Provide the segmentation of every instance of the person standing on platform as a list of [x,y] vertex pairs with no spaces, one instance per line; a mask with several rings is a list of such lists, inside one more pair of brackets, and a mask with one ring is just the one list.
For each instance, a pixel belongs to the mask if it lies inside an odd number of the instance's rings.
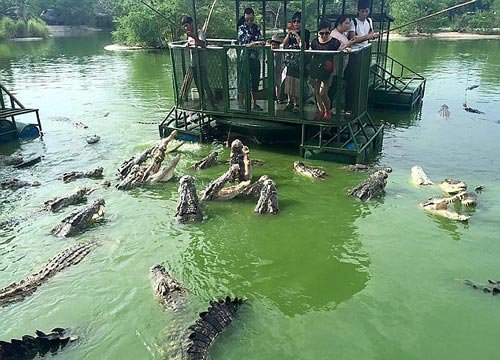
[[[249,63],[249,79],[243,79],[241,72],[242,64],[239,65],[239,87],[238,92],[239,108],[244,109],[244,94],[250,87],[252,101],[253,105],[251,110],[258,111],[264,110],[257,103],[256,99],[260,78],[261,64],[258,50],[254,49],[249,49],[247,52]],[[253,8],[247,8],[244,10],[243,23],[238,28],[238,44],[242,46],[251,47],[262,45],[260,28],[255,23],[255,14]],[[250,85],[249,87],[244,85],[249,81]]]
[[357,17],[350,21],[350,28],[348,34],[348,39],[352,41],[352,44],[361,45],[365,45],[369,43],[369,40],[372,40],[378,38],[379,34],[378,32],[374,32],[372,19],[367,16],[370,14],[370,4],[369,0],[359,0],[357,8]]
[[[207,45],[205,32],[201,29],[199,29],[197,34],[195,33],[193,19],[189,16],[184,16],[181,20],[181,25],[187,36],[187,46],[191,48],[199,47],[199,50],[190,50],[191,64],[191,68],[196,87],[200,96],[203,96],[203,92],[205,93],[212,108],[215,109],[216,107],[214,96],[209,83],[208,76],[208,69],[206,52],[205,50]],[[200,56],[198,62],[198,51]]]
[[[299,101],[302,91],[300,87],[300,52],[295,52],[286,53],[285,57],[285,61],[287,68],[285,82],[285,91],[288,96],[288,101],[285,110],[292,111],[296,113],[300,112]],[[295,12],[292,17],[292,22],[288,26],[287,34],[283,42],[283,49],[299,50],[303,47],[305,50],[309,49],[310,33],[306,28],[304,31],[305,40],[301,38],[301,12]],[[304,68],[307,66],[304,63]]]

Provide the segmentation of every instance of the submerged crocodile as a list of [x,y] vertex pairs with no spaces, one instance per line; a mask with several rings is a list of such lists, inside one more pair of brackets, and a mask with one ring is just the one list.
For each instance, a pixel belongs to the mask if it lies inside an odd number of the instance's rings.
[[179,186],[178,190],[179,198],[177,204],[175,215],[176,221],[181,222],[200,222],[203,218],[203,214],[201,210],[194,182],[194,177],[187,175],[181,177],[179,181]]
[[448,179],[444,179],[440,184],[441,189],[447,193],[449,194],[453,194],[461,192],[466,190],[468,185],[464,182],[459,180]]
[[8,304],[20,301],[34,293],[40,285],[47,281],[57,273],[70,266],[80,263],[92,250],[98,246],[98,242],[92,241],[90,242],[81,242],[68,248],[55,256],[40,270],[34,273],[17,283],[13,283],[4,288],[0,289],[0,306],[4,306]]
[[326,172],[318,168],[310,166],[307,166],[303,163],[299,161],[295,161],[293,165],[294,168],[298,173],[314,179],[323,179],[327,176]]
[[22,156],[14,155],[1,155],[0,153],[0,166],[8,166],[21,164],[23,162],[23,158]]
[[411,169],[411,176],[414,184],[418,186],[423,185],[433,185],[434,183],[430,180],[426,174],[420,166],[413,166]]
[[5,228],[11,228],[21,223],[21,222],[34,217],[44,211],[57,212],[61,209],[68,206],[80,203],[86,201],[86,196],[99,189],[103,187],[109,187],[110,185],[109,181],[105,181],[99,186],[91,189],[87,188],[78,188],[59,197],[47,201],[39,208],[27,214],[21,215],[23,216],[8,219],[0,222],[0,229]]
[[201,160],[195,163],[192,167],[196,170],[200,170],[208,168],[213,166],[216,164],[218,155],[219,155],[218,152],[214,151]]
[[438,112],[440,116],[446,119],[448,119],[450,115],[449,107],[445,104],[443,104]]
[[70,172],[64,173],[61,177],[61,178],[65,183],[73,181],[80,178],[101,178],[103,174],[103,167],[98,167],[92,170],[85,172]]
[[[174,332],[180,332],[180,336],[176,339],[179,343],[170,345],[181,349],[183,359],[194,360],[204,360],[208,358],[208,354],[210,347],[216,339],[232,322],[235,318],[239,307],[243,304],[244,300],[236,298],[234,299],[227,297],[218,301],[211,301],[208,310],[199,314],[199,319],[186,330],[179,330],[176,323],[174,329],[170,330]],[[178,317],[180,314],[180,310],[184,309],[187,293],[180,283],[161,265],[155,265],[150,269],[153,287],[155,294],[166,309],[171,309]],[[172,338],[179,334],[169,334]]]
[[84,231],[90,224],[101,218],[104,214],[104,209],[105,201],[102,199],[97,199],[89,206],[82,210],[73,213],[68,216],[62,220],[60,224],[56,225],[51,232],[55,235],[61,237],[68,237]]
[[474,282],[470,280],[465,280],[464,283],[469,286],[473,287],[475,289],[479,289],[486,293],[489,293],[493,295],[500,293],[500,281],[496,280],[488,280],[486,284],[481,284]]
[[173,311],[177,311],[183,307],[187,293],[186,289],[161,265],[154,265],[150,270],[150,275],[152,280],[153,288],[155,294],[165,308]]
[[374,173],[366,180],[351,190],[350,190],[348,194],[357,197],[362,201],[367,201],[375,197],[379,196],[383,193],[387,183],[388,173],[386,170],[379,170]]
[[381,167],[371,166],[363,164],[355,164],[353,165],[347,165],[342,167],[341,169],[344,170],[351,172],[372,172],[372,173],[376,171],[383,170],[389,173],[392,172],[392,168],[388,167]]
[[12,338],[10,342],[0,341],[0,360],[21,359],[25,360],[34,358],[38,356],[43,357],[48,353],[56,353],[60,348],[64,348],[69,343],[78,340],[78,337],[68,335],[68,329],[56,328],[46,335],[43,331],[35,330],[36,337],[28,335],[22,336],[21,340]]
[[36,181],[30,181],[32,182],[20,180],[16,178],[14,178],[2,182],[0,183],[0,187],[3,189],[9,189],[16,190],[25,187],[37,187],[41,185],[40,182]]
[[261,188],[260,196],[254,211],[260,214],[276,214],[279,212],[279,208],[277,192],[275,183],[272,179],[268,179],[263,182],[262,190]]

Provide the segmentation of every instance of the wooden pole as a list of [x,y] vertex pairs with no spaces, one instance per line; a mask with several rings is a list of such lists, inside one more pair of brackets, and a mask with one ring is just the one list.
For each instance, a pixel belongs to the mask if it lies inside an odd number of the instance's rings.
[[441,14],[464,6],[469,5],[476,2],[476,0],[471,0],[471,1],[453,6],[437,12],[417,19],[401,25],[394,28],[389,31],[393,31],[394,31],[399,29],[413,24]]

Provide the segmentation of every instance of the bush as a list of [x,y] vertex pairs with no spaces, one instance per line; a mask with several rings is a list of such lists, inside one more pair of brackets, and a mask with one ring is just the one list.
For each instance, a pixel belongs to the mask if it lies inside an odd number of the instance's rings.
[[3,17],[5,18],[0,19],[0,39],[7,39],[27,37],[38,37],[47,38],[49,34],[49,30],[45,24],[39,20],[30,19],[27,22],[23,20],[17,20],[17,21],[7,17]]

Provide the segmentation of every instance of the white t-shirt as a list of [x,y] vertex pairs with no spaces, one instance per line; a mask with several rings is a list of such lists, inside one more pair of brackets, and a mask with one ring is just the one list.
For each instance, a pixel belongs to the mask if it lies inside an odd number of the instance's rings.
[[[197,65],[196,54],[196,50],[192,49],[194,50],[190,50],[190,54],[192,66],[196,66]],[[198,29],[198,39],[206,43],[206,34],[202,29]],[[202,66],[206,66],[207,64],[206,57],[205,53],[201,53],[200,64]],[[189,47],[195,47],[195,39],[189,36],[187,42]],[[202,51],[205,49],[199,46],[198,47],[198,51]]]
[[[349,32],[354,32],[356,36],[363,36],[367,35],[371,32],[373,32],[373,26],[371,18],[367,18],[363,21],[359,20],[361,19],[355,18],[356,24],[355,24],[354,20],[350,20],[350,27]],[[366,40],[357,44],[362,45],[368,44],[368,40]]]

